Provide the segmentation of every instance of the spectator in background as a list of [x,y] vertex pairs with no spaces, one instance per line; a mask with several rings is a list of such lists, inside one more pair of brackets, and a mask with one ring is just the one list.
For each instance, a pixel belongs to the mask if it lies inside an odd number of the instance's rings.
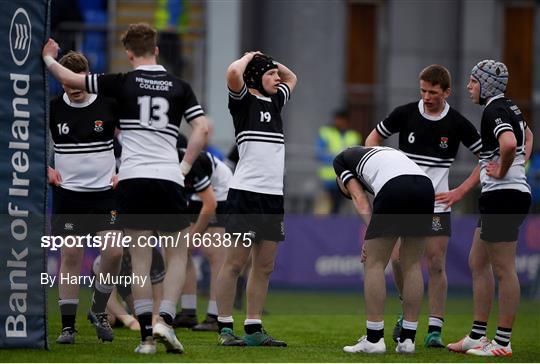
[[342,202],[341,196],[337,188],[335,181],[336,176],[332,164],[336,155],[346,148],[361,144],[362,140],[361,134],[350,128],[350,122],[347,110],[339,110],[333,113],[333,124],[323,126],[319,129],[319,133],[316,148],[316,155],[321,165],[319,169],[319,177],[328,196],[331,204],[330,211],[333,214],[338,213]]
[[174,74],[178,77],[182,77],[183,65],[183,58],[181,34],[184,33],[188,19],[188,9],[187,2],[183,0],[158,0],[154,17],[154,25],[159,34],[158,43],[160,50],[160,59],[165,66]]

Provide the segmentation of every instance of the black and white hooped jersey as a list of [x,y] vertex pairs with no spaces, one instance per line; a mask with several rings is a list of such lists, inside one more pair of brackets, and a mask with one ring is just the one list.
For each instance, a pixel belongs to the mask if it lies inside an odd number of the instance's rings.
[[416,175],[427,176],[421,168],[411,160],[401,151],[387,147],[369,147],[358,146],[345,149],[334,158],[333,166],[336,174],[342,181],[345,186],[351,178],[356,178],[363,187],[365,191],[375,196],[388,181],[396,177],[404,175]]
[[[449,191],[448,181],[449,169],[456,157],[461,142],[473,153],[479,153],[482,147],[482,141],[476,128],[464,117],[447,103],[441,115],[434,117],[424,113],[423,100],[418,101],[395,108],[390,115],[376,126],[377,133],[386,139],[395,133],[399,133],[399,149],[420,166],[432,180],[436,193]],[[435,202],[435,212],[446,212],[444,204]]]
[[[483,148],[480,153],[481,178],[482,192],[503,189],[513,189],[530,193],[530,187],[527,182],[525,171],[525,132],[527,125],[523,119],[523,115],[520,109],[510,100],[506,98],[502,94],[489,100],[482,115],[481,126],[481,132]],[[486,167],[489,162],[497,162],[500,158],[500,151],[498,139],[500,135],[505,132],[510,132],[514,134],[517,142],[516,154],[513,162],[506,175],[503,179],[497,179],[490,177],[486,174]]]
[[110,189],[112,185],[111,179],[115,172],[115,160],[113,146],[114,130],[117,125],[116,104],[113,100],[102,96],[90,95],[88,101],[81,103],[72,103],[65,92],[62,97],[57,97],[50,102],[50,131],[54,146],[54,156],[55,168],[60,174],[62,178],[61,187],[72,191],[98,191]]
[[[223,162],[213,156],[211,153],[202,151],[199,155],[190,171],[185,177],[184,183],[186,193],[191,194],[190,199],[194,201],[201,201],[201,198],[196,194],[210,187],[213,189],[217,202],[226,201],[227,197],[229,181],[232,177],[232,172]],[[179,149],[179,159],[183,158],[186,149]]]
[[[217,201],[219,202],[226,201],[229,187],[229,184],[233,174],[230,168],[223,162],[208,152],[201,153],[202,158],[206,159],[210,162],[204,164],[210,166],[211,170],[209,171],[209,175],[207,171],[207,176],[210,176],[210,184],[214,192]],[[200,197],[196,194],[192,194],[190,199],[196,201],[201,201]],[[206,182],[203,178],[201,181]],[[203,182],[199,182],[200,184]]]
[[86,87],[89,92],[96,93],[115,98],[118,104],[119,121],[122,132],[122,150],[119,180],[139,178],[165,179],[183,185],[183,178],[179,170],[179,162],[176,147],[182,116],[189,122],[196,118],[204,115],[203,110],[199,104],[189,84],[171,75],[161,65],[145,65],[127,73],[100,75],[89,75],[86,79]]
[[229,90],[229,110],[233,119],[235,130],[236,143],[238,147],[239,159],[230,186],[231,188],[266,194],[283,195],[284,161],[285,151],[284,144],[283,123],[281,117],[281,110],[290,98],[290,89],[284,82],[278,85],[278,92],[270,97],[256,96],[250,93],[245,85],[239,93]]

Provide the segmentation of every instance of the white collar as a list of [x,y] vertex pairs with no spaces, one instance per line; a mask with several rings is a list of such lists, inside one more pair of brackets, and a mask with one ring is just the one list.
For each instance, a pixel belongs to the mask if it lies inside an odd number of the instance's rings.
[[254,93],[250,92],[250,94],[251,94],[257,98],[264,101],[271,102],[272,102],[271,98],[269,97],[264,96],[262,95],[258,95]]
[[155,64],[157,65],[141,65],[135,68],[135,70],[152,71],[166,71],[166,69],[161,65]]
[[66,92],[63,95],[63,101],[68,105],[75,108],[83,108],[88,106],[94,102],[97,98],[97,94],[89,94],[89,97],[86,101],[82,102],[72,102],[69,98]]
[[450,107],[450,105],[445,100],[445,106],[441,114],[437,116],[433,116],[426,113],[425,114],[424,107],[424,103],[422,99],[418,102],[418,108],[421,115],[425,118],[432,121],[437,121],[442,119],[448,114]]
[[491,98],[486,102],[486,106],[487,106],[494,100],[505,97],[504,93],[497,95]]

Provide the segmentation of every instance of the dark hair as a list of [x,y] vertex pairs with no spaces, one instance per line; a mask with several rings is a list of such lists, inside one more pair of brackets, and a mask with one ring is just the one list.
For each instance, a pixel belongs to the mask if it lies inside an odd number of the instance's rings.
[[433,86],[440,85],[441,89],[445,92],[451,85],[451,78],[450,73],[446,67],[440,65],[434,64],[425,68],[420,72],[419,77],[420,80],[431,83]]
[[89,64],[87,59],[82,53],[73,51],[69,51],[67,54],[60,58],[59,63],[63,66],[76,73],[80,73],[82,72],[89,73]]
[[343,108],[344,109],[338,109],[334,111],[333,116],[335,118],[339,118],[348,119],[349,117],[349,113],[347,109]]
[[122,34],[121,40],[126,50],[129,50],[133,52],[135,56],[139,57],[152,55],[157,44],[157,31],[148,24],[146,23],[138,23],[136,24],[131,24],[126,32]]

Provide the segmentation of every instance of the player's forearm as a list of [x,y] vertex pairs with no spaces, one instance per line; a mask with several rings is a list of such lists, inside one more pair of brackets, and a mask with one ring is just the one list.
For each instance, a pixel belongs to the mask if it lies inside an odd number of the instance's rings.
[[244,55],[244,56],[230,64],[227,70],[227,79],[242,79],[243,81],[243,75],[248,64],[254,56],[250,53],[248,53]]
[[476,166],[469,176],[462,184],[457,187],[459,189],[465,194],[467,193],[472,189],[479,184],[480,180],[480,166],[478,163]]
[[193,130],[189,139],[185,155],[184,154],[183,162],[189,163],[190,168],[197,158],[204,147],[207,143],[208,135],[208,122],[205,116],[201,116],[192,121],[191,123]]
[[372,212],[370,204],[368,199],[360,196],[351,195],[352,200],[356,210],[366,224],[369,224],[371,217]]
[[212,218],[215,214],[217,206],[217,201],[216,203],[215,197],[210,187],[199,195],[202,199],[203,204],[200,212],[195,223],[190,230],[191,235],[198,233],[202,234],[207,229],[208,225]]
[[533,134],[531,130],[527,127],[525,130],[525,161],[528,161],[531,155],[533,147]]
[[500,166],[500,177],[503,178],[507,173],[513,162],[515,158],[515,153],[516,149],[515,147],[513,148],[501,149],[501,154],[499,162]]
[[69,69],[63,66],[56,61],[48,64],[48,69],[51,73],[61,84],[75,89],[82,90],[86,90],[85,79],[85,75],[75,73]]
[[378,133],[374,128],[372,131],[366,139],[365,144],[366,147],[379,146],[383,143],[384,140]]
[[278,65],[278,72],[281,79],[281,82],[286,83],[292,83],[296,84],[297,80],[297,76],[290,69],[284,65],[280,63],[276,62]]

